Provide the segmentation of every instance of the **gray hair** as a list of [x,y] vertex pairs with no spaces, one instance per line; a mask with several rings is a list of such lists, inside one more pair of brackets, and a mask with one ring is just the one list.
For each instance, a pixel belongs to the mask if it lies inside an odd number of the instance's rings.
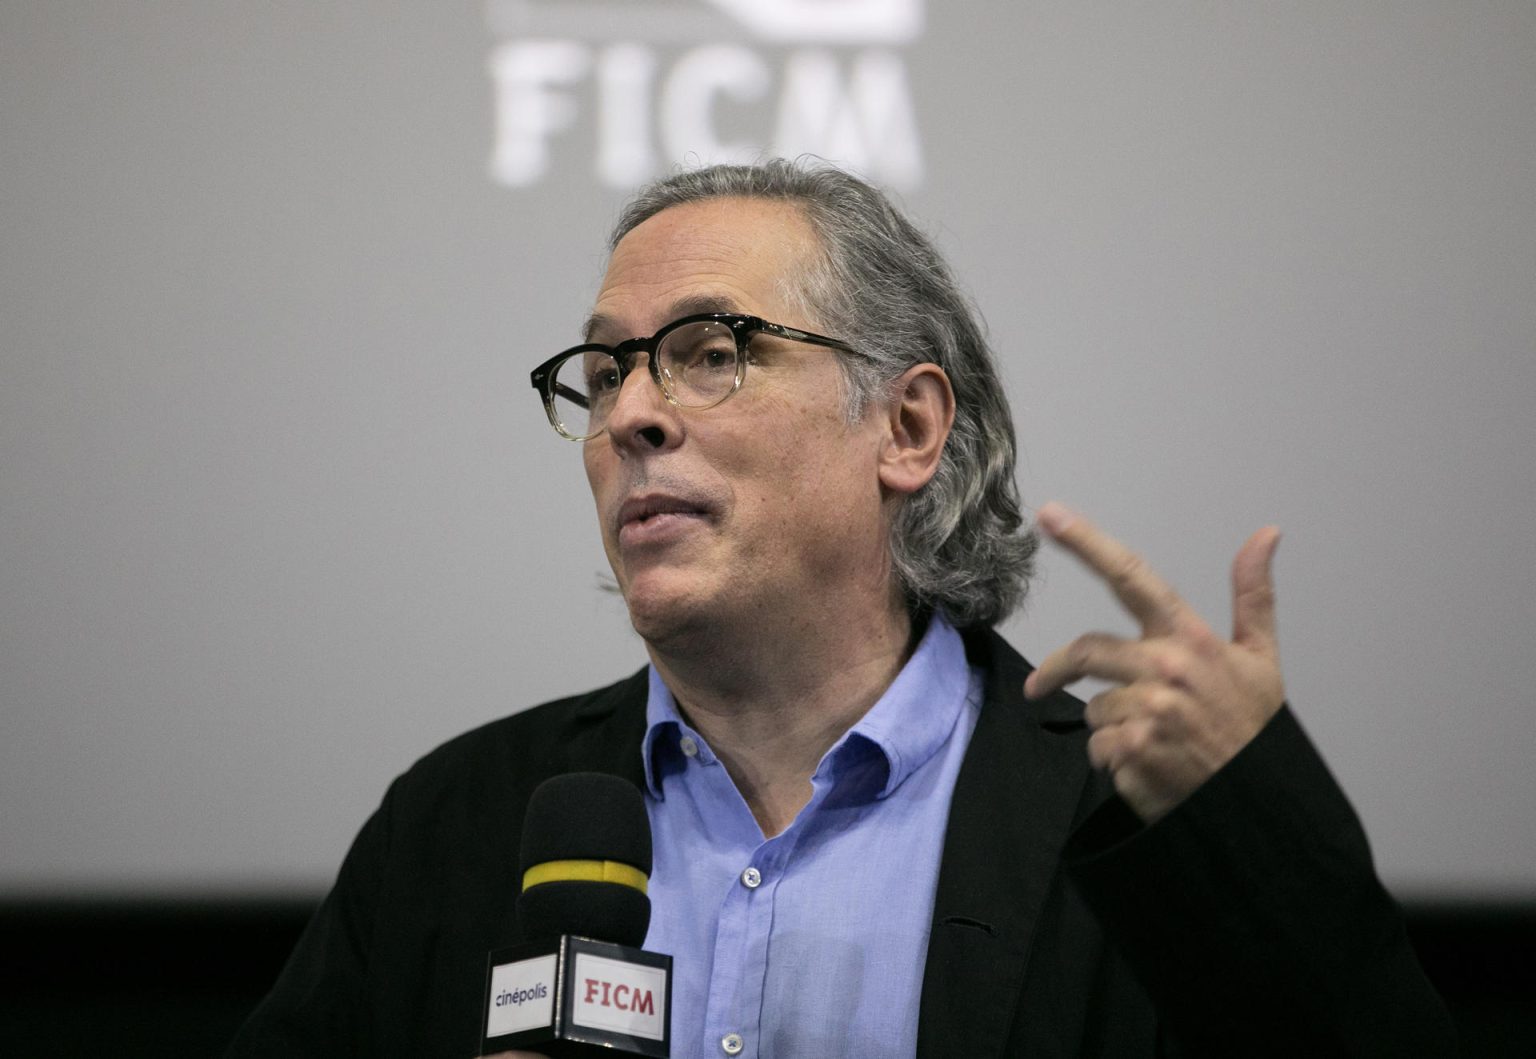
[[1016,442],[1011,416],[978,315],[934,245],[877,188],[832,166],[773,159],[753,166],[723,165],[679,172],[642,188],[624,209],[610,237],[610,251],[636,226],[669,207],[713,198],[742,197],[787,201],[797,205],[822,242],[822,257],[786,291],[817,318],[811,324],[829,327],[863,355],[842,357],[849,421],[854,421],[912,365],[930,361],[946,371],[956,396],[956,417],[934,478],[905,501],[892,526],[890,555],[909,610],[942,609],[956,626],[991,625],[1005,618],[1024,598],[1038,544],[1038,534],[1024,524],[1014,478]]

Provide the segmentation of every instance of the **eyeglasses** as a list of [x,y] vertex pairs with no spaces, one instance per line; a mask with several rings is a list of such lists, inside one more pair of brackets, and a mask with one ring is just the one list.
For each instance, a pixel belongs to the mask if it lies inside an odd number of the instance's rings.
[[601,434],[624,381],[633,369],[635,356],[642,351],[648,354],[649,374],[668,402],[682,409],[701,410],[719,405],[742,387],[749,359],[748,350],[752,337],[759,333],[854,353],[858,352],[842,341],[766,321],[758,317],[733,313],[707,313],[687,316],[671,322],[650,337],[629,339],[615,346],[585,344],[570,348],[532,370],[531,383],[540,393],[551,425],[562,437],[579,442]]

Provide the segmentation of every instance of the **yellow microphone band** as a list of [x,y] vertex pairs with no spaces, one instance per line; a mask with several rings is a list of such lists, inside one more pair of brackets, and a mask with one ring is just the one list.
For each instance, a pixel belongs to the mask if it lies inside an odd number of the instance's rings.
[[633,866],[620,862],[601,860],[572,859],[543,862],[524,871],[523,886],[524,891],[544,883],[568,881],[587,881],[615,883],[636,889],[643,894],[647,893],[648,879],[646,874]]

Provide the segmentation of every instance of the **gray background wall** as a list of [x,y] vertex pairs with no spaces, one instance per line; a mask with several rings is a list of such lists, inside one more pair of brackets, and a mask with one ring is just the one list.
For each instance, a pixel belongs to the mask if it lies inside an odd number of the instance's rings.
[[[1536,6],[1527,2],[1003,3],[864,5],[924,15],[921,32],[765,39],[713,4],[381,3],[0,3],[0,893],[310,893],[322,887],[390,778],[441,739],[512,710],[623,675],[644,661],[618,601],[598,588],[604,567],[575,447],[553,437],[526,382],[529,367],[571,342],[602,271],[601,239],[624,195],[598,173],[614,143],[646,146],[659,166],[715,152],[678,131],[691,77],[732,76],[706,116],[718,141],[770,144],[791,72],[828,55],[844,75],[871,52],[908,86],[920,166],[901,169],[855,135],[827,142],[898,179],[903,200],[950,254],[990,323],[1020,426],[1025,499],[1067,498],[1139,548],[1215,621],[1227,620],[1226,563],[1251,528],[1279,523],[1282,639],[1292,700],[1364,815],[1386,878],[1404,896],[1536,896],[1535,656],[1536,390]],[[550,136],[548,173],[520,187],[496,180],[497,130],[516,117],[491,71],[520,40],[584,48],[592,67],[552,93],[570,104],[570,125]],[[1105,593],[1055,555],[1009,637],[1036,658],[1085,628],[1128,629]],[[599,83],[649,62],[657,73],[605,119]],[[729,40],[756,58],[706,53]],[[615,43],[631,65],[601,67]]]

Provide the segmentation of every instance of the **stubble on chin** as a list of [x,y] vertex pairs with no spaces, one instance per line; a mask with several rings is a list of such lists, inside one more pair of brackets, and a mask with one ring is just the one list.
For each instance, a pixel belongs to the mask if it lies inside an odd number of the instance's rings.
[[723,635],[718,613],[721,601],[701,598],[698,587],[647,583],[648,579],[642,576],[634,585],[621,583],[632,627],[651,649],[675,658],[703,658],[719,650]]

